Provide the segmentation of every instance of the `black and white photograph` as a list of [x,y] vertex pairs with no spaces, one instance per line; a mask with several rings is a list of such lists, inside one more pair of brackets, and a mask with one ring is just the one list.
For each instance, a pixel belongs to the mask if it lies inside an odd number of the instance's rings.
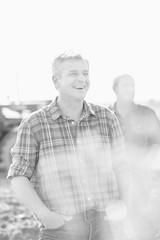
[[1,85],[0,98],[0,240],[160,240],[160,83],[160,5],[158,0],[45,0],[0,0],[0,81]]

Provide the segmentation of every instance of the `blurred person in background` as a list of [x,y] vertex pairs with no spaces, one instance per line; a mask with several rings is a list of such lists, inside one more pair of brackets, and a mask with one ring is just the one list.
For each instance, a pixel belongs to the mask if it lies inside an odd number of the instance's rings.
[[119,76],[114,79],[113,84],[113,90],[116,96],[116,102],[110,107],[116,115],[120,123],[124,137],[126,146],[127,153],[132,167],[133,179],[134,184],[132,206],[133,218],[137,227],[137,231],[138,231],[141,237],[140,239],[148,239],[150,240],[150,236],[148,234],[148,230],[154,229],[156,225],[155,221],[153,221],[154,217],[152,201],[151,202],[152,194],[151,187],[153,187],[151,183],[152,181],[151,175],[155,173],[152,170],[155,165],[156,160],[159,153],[160,145],[160,123],[154,110],[148,107],[134,102],[135,90],[135,82],[132,76],[125,74]]
[[[40,237],[41,240],[61,239],[74,240],[109,240],[116,239],[108,220],[111,215],[116,216],[117,212],[112,213],[117,202],[122,204],[128,211],[130,206],[131,190],[131,177],[129,164],[126,154],[124,141],[119,123],[114,113],[106,107],[99,106],[85,101],[84,99],[88,91],[90,85],[89,74],[89,62],[79,54],[68,54],[64,53],[56,58],[53,63],[52,68],[53,75],[52,79],[58,95],[52,103],[41,109],[33,113],[28,117],[23,120],[19,128],[16,143],[12,150],[13,163],[11,165],[8,173],[8,177],[11,181],[14,191],[20,199],[29,209],[33,211],[40,223],[41,232]],[[122,239],[122,233],[116,240]]]

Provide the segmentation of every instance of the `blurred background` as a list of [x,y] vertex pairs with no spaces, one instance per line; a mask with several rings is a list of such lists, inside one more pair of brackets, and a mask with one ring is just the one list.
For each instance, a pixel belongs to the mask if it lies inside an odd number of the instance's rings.
[[159,65],[160,53],[160,41],[159,28],[160,20],[158,0],[120,0],[122,1],[114,0],[110,1],[102,0],[83,0],[79,1],[75,0],[27,0],[0,0],[0,61],[1,65],[0,72],[1,85],[0,104],[4,103],[39,100],[52,99],[56,94],[51,81],[51,65],[54,58],[65,50],[72,49],[84,54],[89,59],[90,65],[90,74],[92,86],[88,95],[88,99],[95,102],[105,102],[112,101],[114,97],[111,88],[113,78],[120,74],[127,73],[132,75],[136,81],[136,99],[140,101],[154,99],[159,100],[159,93],[158,84],[160,77]]
[[[18,126],[21,120],[30,113],[47,104],[56,97],[56,92],[51,80],[51,67],[53,59],[59,54],[67,50],[75,50],[85,55],[88,59],[90,63],[90,73],[91,87],[87,97],[89,101],[100,104],[109,105],[115,101],[115,97],[112,88],[112,81],[118,75],[126,73],[132,75],[136,83],[136,92],[135,101],[152,107],[160,119],[160,96],[159,92],[160,70],[159,66],[160,58],[160,36],[159,31],[160,27],[159,0],[80,0],[26,0],[0,0],[0,81],[1,85],[0,96],[0,162],[1,186],[3,198],[0,202],[0,233],[1,239],[23,239],[27,235],[21,233],[11,220],[7,220],[5,214],[11,212],[16,205],[24,209],[15,199],[5,180],[7,170],[11,161],[10,150],[14,143]],[[18,207],[17,221],[22,222],[23,217],[25,219],[24,224],[30,226],[26,212],[21,212]],[[15,215],[11,218],[15,222]],[[25,239],[32,239],[30,235]],[[12,232],[9,237],[7,232]],[[9,200],[12,204],[8,204]]]

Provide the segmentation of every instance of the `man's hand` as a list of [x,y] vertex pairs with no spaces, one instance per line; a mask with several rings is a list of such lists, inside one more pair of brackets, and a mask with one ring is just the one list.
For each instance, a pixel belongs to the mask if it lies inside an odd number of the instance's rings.
[[49,210],[47,211],[45,211],[45,213],[40,214],[39,217],[43,224],[45,228],[50,229],[55,229],[61,227],[65,224],[65,221],[69,221],[73,218],[71,217],[65,216]]

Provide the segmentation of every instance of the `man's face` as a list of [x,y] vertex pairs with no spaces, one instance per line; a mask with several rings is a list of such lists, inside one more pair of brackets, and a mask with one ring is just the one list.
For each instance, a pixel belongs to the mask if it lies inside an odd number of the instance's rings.
[[134,81],[131,77],[125,76],[124,78],[120,79],[120,80],[116,89],[116,94],[118,99],[126,101],[133,101],[135,93],[135,86]]
[[89,73],[88,64],[86,61],[80,60],[68,60],[61,64],[61,71],[59,79],[56,81],[58,81],[58,85],[57,90],[59,91],[59,95],[62,97],[68,98],[68,97],[81,100],[84,99],[89,88],[90,83],[89,80]]

